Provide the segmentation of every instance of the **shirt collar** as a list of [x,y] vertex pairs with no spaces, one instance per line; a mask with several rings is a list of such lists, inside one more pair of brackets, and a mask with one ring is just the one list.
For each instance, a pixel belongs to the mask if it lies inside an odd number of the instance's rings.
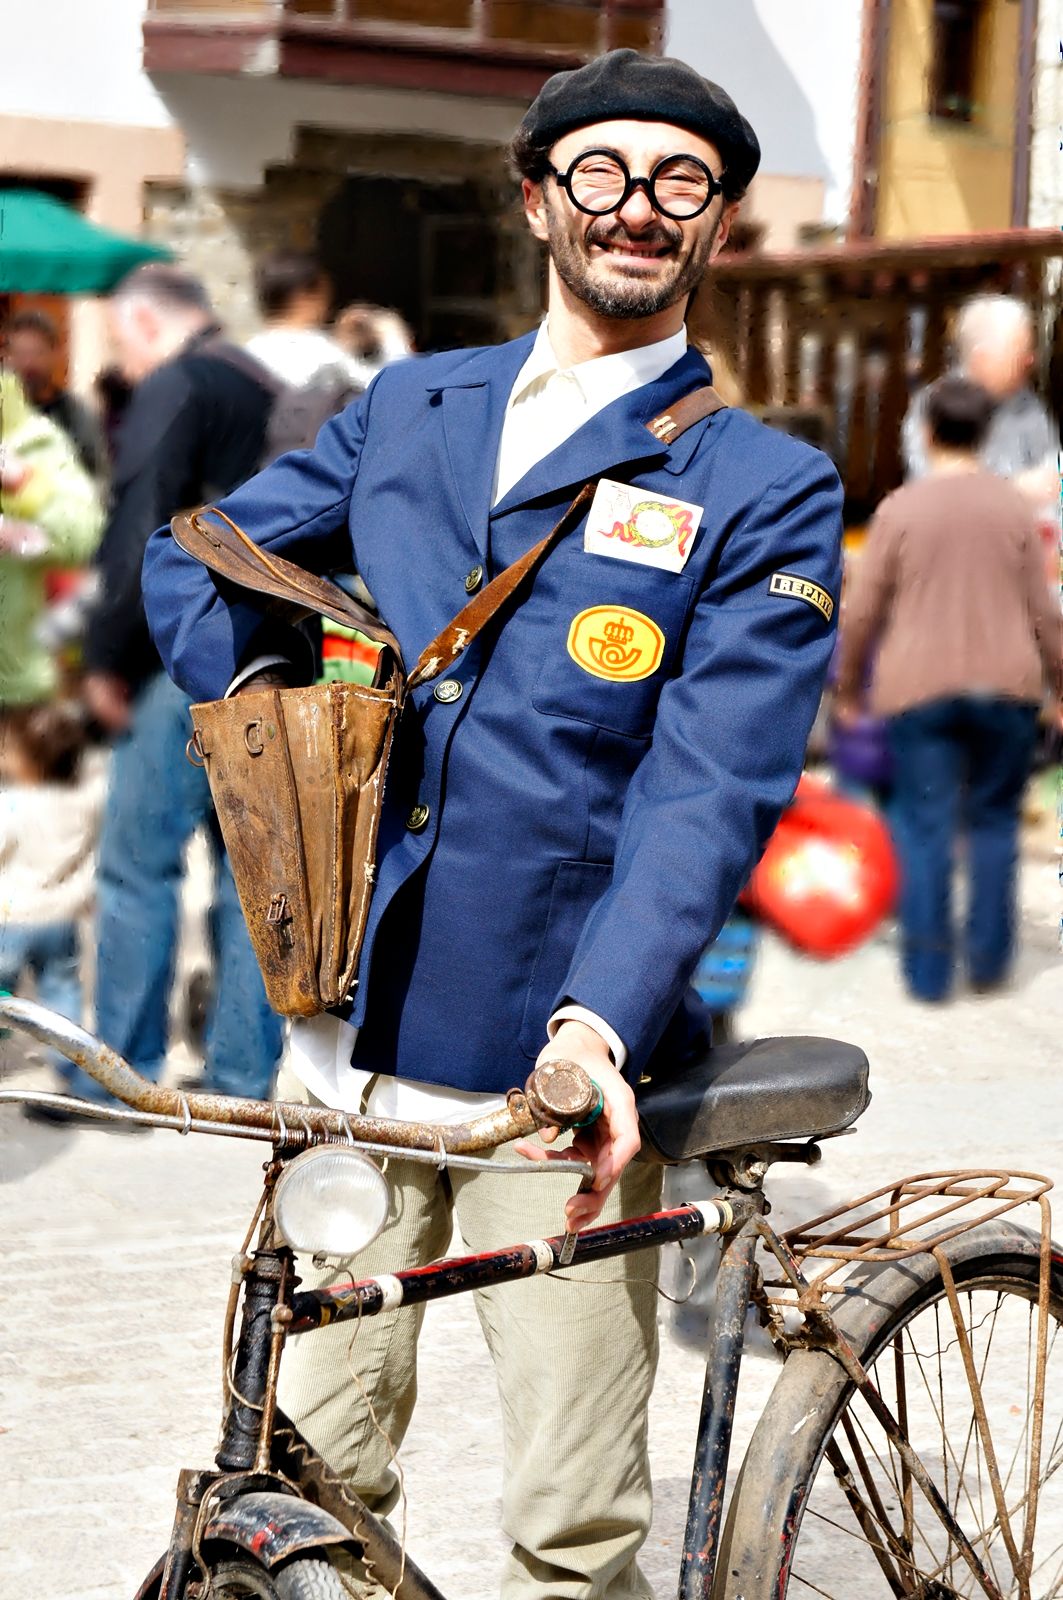
[[627,393],[659,378],[683,357],[688,346],[685,327],[667,338],[627,351],[591,359],[566,369],[561,368],[549,339],[548,324],[545,320],[540,326],[532,349],[516,380],[510,399],[511,405],[521,399],[531,386],[541,380],[563,372],[575,381],[588,407],[597,409]]

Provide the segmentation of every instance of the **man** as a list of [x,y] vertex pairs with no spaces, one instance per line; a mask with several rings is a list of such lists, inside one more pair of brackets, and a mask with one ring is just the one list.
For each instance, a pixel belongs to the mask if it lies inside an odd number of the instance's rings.
[[347,388],[359,392],[365,388],[373,375],[373,369],[355,358],[324,331],[331,300],[330,285],[318,261],[311,255],[289,252],[269,256],[257,267],[255,281],[257,301],[266,327],[248,341],[246,348],[285,384],[300,389],[331,374],[341,374]]
[[[233,1094],[267,1095],[282,1043],[279,1021],[268,1007],[227,862],[218,846],[206,776],[185,759],[189,702],[164,673],[145,624],[140,575],[144,547],[153,528],[178,510],[234,488],[255,470],[275,389],[266,373],[248,355],[223,341],[201,283],[176,268],[154,265],[139,268],[120,285],[109,303],[110,329],[124,375],[136,386],[122,429],[110,511],[98,558],[101,590],[85,640],[85,699],[99,722],[116,738],[98,868],[96,1023],[100,1036],[149,1078],[158,1079],[166,1058],[168,1011],[178,928],[178,892],[186,844],[199,825],[211,823],[217,879],[210,923],[216,966],[216,1003],[206,1042],[206,1088]],[[86,1081],[85,1093],[101,1093]]]
[[[960,309],[954,330],[955,374],[981,386],[996,403],[979,452],[984,466],[994,474],[1012,479],[1038,512],[1058,510],[1059,484],[1057,465],[1058,436],[1043,405],[1028,385],[1035,358],[1034,327],[1031,313],[1025,302],[1005,295],[976,296]],[[926,388],[915,397],[904,424],[902,443],[908,477],[921,477],[931,470],[926,443]]]
[[[544,537],[586,481],[601,478],[595,508],[545,560],[525,597],[472,643],[441,682],[412,694],[393,761],[363,965],[349,1022],[323,1018],[296,1030],[292,1065],[325,1103],[441,1120],[497,1102],[543,1056],[579,1061],[602,1088],[603,1115],[571,1145],[595,1163],[595,1188],[566,1202],[569,1226],[653,1210],[661,1178],[641,1160],[633,1084],[649,1062],[665,1071],[704,1035],[701,1011],[685,997],[695,961],[719,929],[795,785],[829,655],[840,542],[838,477],[823,456],[732,411],[699,422],[669,445],[646,425],[710,378],[702,356],[688,349],[683,317],[690,294],[721,247],[760,157],[756,137],[727,95],[681,63],[620,50],[548,81],[514,140],[528,225],[549,250],[549,318],[539,332],[495,349],[435,356],[385,369],[361,401],[325,428],[313,452],[281,461],[225,504],[258,542],[321,571],[356,563],[411,663],[473,592]],[[503,1523],[512,1541],[502,1591],[510,1597],[649,1596],[635,1559],[651,1518],[645,1418],[656,1355],[653,1271],[642,1261],[482,1294],[478,1307],[502,1392],[506,1442]],[[342,1328],[326,1350],[292,1347],[285,1401],[318,1447],[379,1507],[395,1496],[386,1441],[400,1442],[413,1404],[417,1313],[398,1312],[360,1329],[350,1359]],[[161,530],[149,548],[145,574],[153,632],[172,671],[199,696],[220,696],[231,682],[297,657],[254,602],[228,603]],[[559,1230],[560,1204],[544,1179],[399,1171],[396,1222],[357,1263],[390,1271],[446,1250],[453,1208],[471,1250]],[[553,1155],[533,1140],[517,1148],[537,1160]]]
[[951,906],[957,839],[962,835],[969,884],[964,950],[967,973],[976,990],[994,990],[1006,980],[1013,956],[1020,808],[1032,761],[1042,689],[1047,686],[1058,704],[1063,688],[1063,630],[1057,596],[1049,589],[1034,515],[1024,494],[981,465],[994,402],[984,387],[950,376],[929,387],[924,406],[928,475],[899,489],[879,506],[848,597],[839,659],[837,715],[845,722],[855,718],[869,659],[877,647],[872,686],[873,710],[887,718],[895,778],[893,811],[904,875],[901,909],[903,974],[911,994],[929,1003],[946,999],[953,981],[955,943]]
[[6,326],[4,362],[18,376],[32,404],[66,433],[86,471],[97,481],[106,475],[107,457],[101,425],[91,409],[70,392],[58,386],[54,378],[60,343],[58,328],[49,316],[38,310],[26,310],[13,316]]

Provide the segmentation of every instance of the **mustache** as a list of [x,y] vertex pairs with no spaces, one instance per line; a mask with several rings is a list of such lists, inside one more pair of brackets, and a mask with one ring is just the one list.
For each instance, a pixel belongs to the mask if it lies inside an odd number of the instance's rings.
[[604,223],[591,225],[585,237],[588,243],[600,246],[628,243],[639,245],[657,245],[677,248],[682,242],[682,232],[678,228],[674,233],[659,223],[645,231],[634,233],[623,223]]

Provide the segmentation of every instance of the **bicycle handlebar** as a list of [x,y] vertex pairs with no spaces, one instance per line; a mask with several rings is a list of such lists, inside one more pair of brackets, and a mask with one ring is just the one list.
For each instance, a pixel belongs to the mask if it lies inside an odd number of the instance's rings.
[[552,1124],[566,1129],[590,1117],[601,1099],[588,1076],[578,1065],[557,1058],[533,1070],[523,1090],[509,1090],[506,1107],[459,1124],[438,1124],[372,1118],[330,1109],[212,1094],[185,1093],[159,1086],[142,1076],[116,1052],[78,1026],[35,1003],[12,998],[0,998],[0,1025],[9,1024],[64,1055],[116,1098],[136,1111],[228,1126],[271,1130],[282,1143],[288,1130],[302,1128],[312,1133],[410,1149],[463,1155],[488,1150]]

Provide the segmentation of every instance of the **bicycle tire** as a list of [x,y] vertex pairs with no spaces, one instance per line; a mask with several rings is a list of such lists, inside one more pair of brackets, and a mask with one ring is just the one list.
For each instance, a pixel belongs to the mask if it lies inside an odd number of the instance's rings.
[[240,1555],[210,1564],[211,1585],[206,1600],[350,1600],[350,1592],[330,1562],[317,1553],[293,1559],[278,1569],[269,1570],[252,1558]]
[[[818,1594],[830,1600],[874,1600],[877,1595],[918,1594],[929,1600],[985,1593],[917,1487],[905,1516],[905,1472],[888,1445],[881,1462],[858,1414],[867,1404],[836,1359],[823,1351],[800,1350],[790,1355],[747,1449],[726,1519],[712,1592],[713,1600],[784,1600]],[[908,1381],[917,1366],[936,1417],[934,1389],[923,1378],[923,1354],[911,1329],[928,1312],[945,1331],[945,1349],[938,1338],[937,1361],[943,1469],[920,1438],[917,1454],[954,1509],[957,1521],[997,1580],[1003,1534],[980,1495],[977,1508],[966,1477],[972,1433],[961,1446],[946,1417],[955,1391],[950,1366],[962,1362],[961,1344],[941,1312],[949,1306],[940,1267],[931,1255],[918,1255],[901,1263],[866,1267],[849,1279],[846,1295],[830,1308],[837,1324],[895,1413],[914,1396]],[[985,1342],[979,1389],[1005,1346],[992,1353],[1001,1306],[1006,1327],[1023,1315],[1036,1321],[1039,1238],[1008,1220],[997,1220],[967,1232],[943,1246],[958,1291],[971,1308],[968,1336]],[[1063,1339],[1052,1338],[1063,1326],[1063,1270],[1053,1255],[1046,1399],[1063,1378]],[[1052,1437],[1060,1406],[1054,1395],[1041,1458],[1038,1534],[1045,1527],[1045,1484],[1063,1462],[1059,1449],[1063,1420]],[[1018,1428],[1024,1410],[995,1399],[985,1408],[990,1427]],[[1052,1483],[1049,1536],[1057,1543],[1063,1521],[1063,1482]],[[859,1519],[837,1473],[843,1467],[865,1508]],[[1005,1487],[1005,1507],[1012,1513],[1011,1473],[1020,1457],[1017,1443]],[[937,1532],[938,1548],[911,1516],[913,1511]],[[983,1316],[984,1297],[995,1295],[997,1309]],[[892,1585],[882,1557],[895,1564]],[[948,1357],[948,1402],[942,1375]],[[921,1343],[930,1323],[918,1325]],[[835,1519],[838,1504],[849,1518]],[[1005,1581],[1001,1594],[1017,1592]]]

